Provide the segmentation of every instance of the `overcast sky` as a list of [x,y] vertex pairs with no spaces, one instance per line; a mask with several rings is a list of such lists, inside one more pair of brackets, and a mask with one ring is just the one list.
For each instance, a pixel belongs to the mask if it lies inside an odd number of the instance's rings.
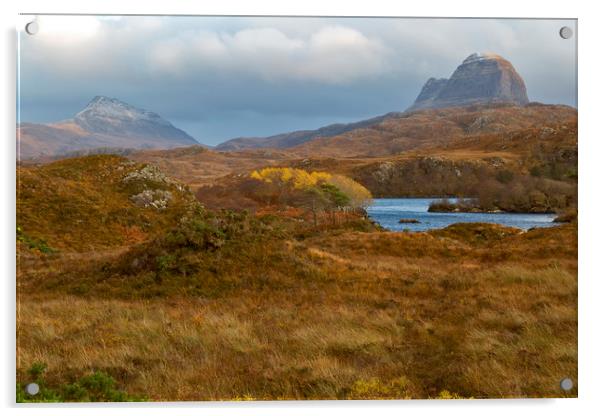
[[233,137],[263,136],[300,129],[311,129],[337,122],[348,122],[403,109],[411,105],[428,77],[448,78],[461,61],[473,52],[494,52],[508,59],[525,80],[530,100],[576,106],[576,39],[564,40],[557,34],[561,26],[575,27],[575,21],[523,20],[357,18],[113,17],[64,16],[43,16],[38,18],[39,32],[34,36],[20,33],[20,121],[51,122],[70,118],[98,94],[113,97],[138,107],[156,112],[203,143],[213,145]]

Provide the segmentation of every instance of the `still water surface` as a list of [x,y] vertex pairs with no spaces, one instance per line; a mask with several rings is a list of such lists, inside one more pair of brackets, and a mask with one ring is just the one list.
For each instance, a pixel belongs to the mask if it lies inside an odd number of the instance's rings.
[[[555,219],[555,214],[538,214],[498,213],[429,213],[428,208],[431,202],[439,200],[435,198],[386,198],[382,199],[374,199],[372,204],[367,210],[370,217],[384,228],[394,231],[423,231],[435,228],[443,228],[449,225],[460,222],[480,222],[495,223],[527,230],[533,227],[549,227],[559,224],[551,222]],[[417,224],[400,224],[399,219],[415,219],[421,222]],[[449,200],[454,203],[454,198]]]

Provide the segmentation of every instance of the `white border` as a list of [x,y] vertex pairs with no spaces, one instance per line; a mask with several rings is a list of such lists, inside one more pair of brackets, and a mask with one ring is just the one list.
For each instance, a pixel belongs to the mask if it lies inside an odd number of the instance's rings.
[[[3,99],[0,103],[0,113],[3,129],[2,167],[1,171],[4,201],[1,205],[3,223],[0,250],[5,268],[2,276],[1,305],[2,317],[1,348],[0,406],[6,407],[4,414],[82,415],[82,411],[94,415],[106,414],[108,410],[117,414],[164,415],[168,406],[171,415],[190,415],[193,410],[207,414],[237,414],[242,412],[253,415],[312,414],[323,415],[339,412],[354,415],[377,412],[383,414],[417,413],[454,415],[526,413],[544,413],[548,415],[591,414],[602,408],[601,339],[601,296],[600,249],[597,245],[602,230],[597,215],[602,205],[600,193],[600,166],[602,135],[599,111],[602,94],[600,87],[600,45],[602,22],[594,1],[561,1],[529,2],[522,0],[508,0],[493,2],[470,0],[437,1],[425,0],[407,2],[339,0],[335,1],[311,0],[290,2],[274,0],[223,0],[216,2],[195,2],[183,0],[142,1],[104,0],[85,1],[67,0],[23,0],[19,2],[3,0],[0,4],[3,37],[1,61]],[[18,13],[98,13],[282,15],[495,17],[579,18],[579,177],[580,203],[579,222],[579,399],[551,400],[483,400],[467,402],[418,401],[404,402],[358,402],[202,403],[186,403],[102,406],[98,405],[79,406],[73,405],[35,407],[18,407],[14,406],[15,334],[14,234],[15,220],[15,71],[16,37],[14,33]]]

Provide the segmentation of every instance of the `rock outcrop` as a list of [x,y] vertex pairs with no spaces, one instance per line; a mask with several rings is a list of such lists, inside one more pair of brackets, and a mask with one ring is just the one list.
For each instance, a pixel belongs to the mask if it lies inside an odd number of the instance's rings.
[[524,105],[529,102],[525,83],[509,61],[498,55],[489,53],[479,54],[475,53],[466,58],[449,79],[440,79],[430,78],[426,83],[409,111],[432,108],[456,107],[475,104],[500,103],[508,103],[520,105]]

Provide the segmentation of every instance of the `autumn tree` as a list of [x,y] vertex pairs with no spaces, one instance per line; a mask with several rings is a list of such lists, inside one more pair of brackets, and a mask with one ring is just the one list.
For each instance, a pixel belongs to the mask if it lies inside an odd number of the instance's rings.
[[360,208],[366,208],[371,204],[372,196],[369,190],[357,182],[347,177],[340,175],[332,175],[328,182],[330,184],[339,189],[348,199],[345,204],[340,205],[343,206],[348,206],[355,209]]
[[325,172],[310,172],[300,169],[287,167],[283,168],[268,167],[251,173],[250,177],[263,183],[274,192],[278,193],[278,200],[282,203],[298,206],[302,206],[312,211],[315,219],[317,212],[324,210],[331,210],[346,208],[358,209],[367,207],[370,203],[372,197],[369,191],[356,181],[341,175],[335,175]]

